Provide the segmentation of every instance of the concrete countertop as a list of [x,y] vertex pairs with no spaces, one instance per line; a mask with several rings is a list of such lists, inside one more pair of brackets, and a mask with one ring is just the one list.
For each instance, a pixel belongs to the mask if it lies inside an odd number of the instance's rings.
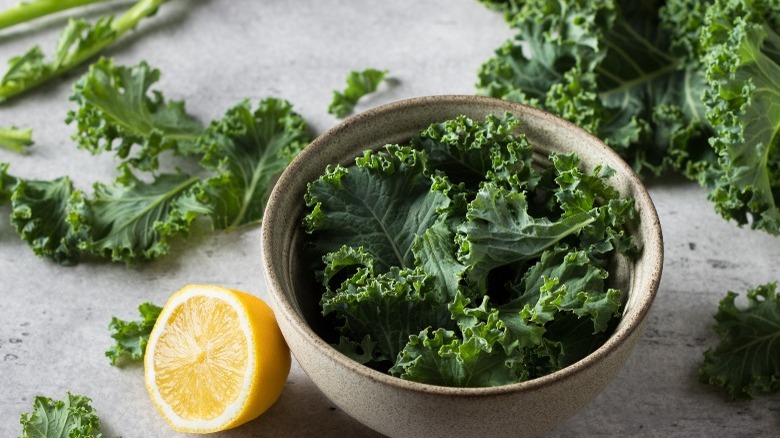
[[[242,100],[276,96],[290,100],[318,135],[338,121],[326,113],[333,89],[342,89],[348,71],[370,67],[388,69],[395,82],[361,101],[357,111],[402,98],[438,94],[473,94],[477,69],[510,34],[501,16],[484,8],[475,0],[384,1],[172,0],[107,53],[126,66],[145,60],[163,72],[157,87],[169,98],[187,101],[187,110],[204,122],[221,117],[225,110]],[[103,353],[111,344],[107,326],[112,316],[135,320],[137,306],[146,299],[162,305],[170,294],[189,283],[211,283],[244,290],[269,300],[260,272],[260,235],[258,226],[231,233],[212,233],[208,224],[198,222],[187,241],[176,240],[169,256],[133,269],[118,264],[84,263],[68,268],[36,257],[8,224],[9,205],[0,206],[0,388],[0,437],[20,436],[19,415],[30,410],[36,394],[62,399],[67,391],[90,397],[101,418],[104,436],[145,437],[186,436],[172,431],[151,404],[144,385],[142,367],[111,368]],[[780,395],[765,396],[749,402],[728,402],[696,379],[703,352],[715,343],[711,317],[728,289],[743,293],[747,288],[780,278],[778,238],[740,228],[717,217],[699,186],[674,178],[649,184],[664,230],[666,258],[662,282],[644,334],[621,373],[590,405],[548,435],[552,436],[777,436],[780,429]],[[73,127],[62,122],[73,104],[67,100],[73,82],[83,73],[83,68],[20,99],[0,105],[0,124],[33,128],[36,144],[23,156],[0,149],[0,162],[10,162],[12,175],[45,180],[68,174],[78,188],[88,189],[93,182],[113,180],[114,166],[110,155],[93,157],[72,142]],[[371,437],[377,435],[328,402],[295,362],[280,400],[259,419],[218,437]],[[0,63],[23,52],[35,42],[49,54],[64,19],[62,15],[0,32]],[[90,7],[89,16],[125,9],[132,1]],[[1,0],[0,8],[7,8],[17,0]]]

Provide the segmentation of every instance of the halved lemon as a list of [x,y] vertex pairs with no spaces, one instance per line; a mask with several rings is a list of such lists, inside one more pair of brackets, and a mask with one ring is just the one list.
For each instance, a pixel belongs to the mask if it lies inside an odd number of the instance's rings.
[[289,349],[283,338],[272,310],[263,300],[251,294],[215,286],[201,285],[188,285],[171,296],[165,305],[150,335],[145,353],[144,364],[146,385],[153,403],[171,426],[178,431],[194,433],[214,432],[235,427],[254,419],[273,405],[283,390],[290,368],[291,359]]

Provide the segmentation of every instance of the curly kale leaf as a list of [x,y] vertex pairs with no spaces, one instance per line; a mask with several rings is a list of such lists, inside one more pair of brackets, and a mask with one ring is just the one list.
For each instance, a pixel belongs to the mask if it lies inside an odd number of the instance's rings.
[[214,171],[215,175],[206,179],[197,189],[197,200],[203,204],[203,213],[210,216],[214,229],[232,229],[247,224],[259,222],[262,218],[265,206],[276,179],[289,163],[311,140],[306,121],[292,109],[292,104],[282,99],[268,98],[259,102],[257,108],[253,111],[248,101],[244,101],[227,111],[223,119],[213,122],[199,141],[199,148],[205,154],[200,164],[205,168]]
[[[51,181],[27,181],[8,174],[8,165],[0,162],[0,203],[12,200],[14,210],[12,223],[37,254],[49,257],[61,263],[74,263],[84,256],[95,256],[132,265],[140,261],[153,259],[168,253],[170,237],[188,235],[192,221],[199,216],[209,216],[214,229],[231,229],[260,222],[275,179],[311,139],[306,121],[284,99],[268,98],[261,101],[254,110],[246,100],[229,110],[222,119],[214,121],[206,129],[185,112],[183,102],[166,101],[159,91],[149,91],[161,74],[144,62],[132,67],[117,65],[110,59],[100,59],[76,84],[72,98],[80,105],[67,118],[79,128],[76,137],[82,147],[94,153],[115,149],[120,159],[119,176],[113,183],[95,183],[92,196],[76,190],[66,177]],[[200,168],[191,174],[158,172],[158,156],[166,149],[182,156],[177,158],[187,167]]]
[[28,244],[37,255],[49,257],[61,264],[71,264],[77,262],[82,252],[77,243],[84,237],[69,221],[68,217],[72,214],[73,206],[84,197],[83,193],[75,190],[69,178],[62,177],[51,181],[18,180],[11,192],[11,202],[12,208],[11,223],[24,241]]
[[[164,150],[172,149],[177,153],[188,155],[196,152],[196,143],[204,130],[203,126],[186,113],[183,102],[165,101],[160,91],[150,91],[151,86],[160,79],[160,72],[142,61],[138,65],[130,67],[115,65],[112,59],[103,58],[90,66],[89,72],[76,83],[71,99],[79,104],[78,109],[69,111],[66,123],[76,123],[77,133],[73,136],[79,146],[93,153],[116,150],[117,156],[133,166],[143,170],[153,170],[158,168],[158,155]],[[139,149],[136,156],[129,157],[135,145]]]
[[48,397],[36,396],[33,405],[33,412],[21,414],[20,422],[22,426],[22,438],[100,438],[100,421],[91,405],[91,399],[81,395],[75,395],[68,393],[66,400],[54,400]]
[[536,218],[528,214],[528,204],[524,193],[507,190],[491,182],[483,184],[473,201],[469,204],[465,222],[458,229],[459,257],[470,269],[470,277],[477,283],[484,284],[490,271],[498,267],[515,263],[529,261],[540,256],[543,251],[553,246],[568,236],[578,232],[596,220],[589,212],[579,213],[553,221],[546,217]]
[[183,174],[162,174],[150,182],[144,182],[128,172],[111,184],[95,183],[93,196],[89,197],[79,190],[75,190],[70,180],[66,176],[48,182],[17,179],[8,175],[2,167],[4,182],[13,182],[13,187],[9,190],[12,208],[11,223],[37,255],[48,257],[61,264],[75,264],[85,255],[95,255],[131,265],[138,261],[156,258],[168,252],[168,238],[177,235],[187,236],[190,224],[199,213],[184,201],[192,188],[199,180]]
[[535,365],[532,371],[535,375],[564,367],[580,359],[595,349],[608,337],[610,324],[619,316],[622,295],[619,290],[605,288],[605,282],[609,273],[583,251],[573,250],[563,245],[545,252],[536,264],[529,268],[519,283],[512,287],[512,300],[498,307],[498,311],[507,328],[507,342],[515,342],[523,348],[534,348]]
[[437,329],[431,334],[426,330],[411,338],[390,372],[402,378],[439,385],[458,386],[494,386],[512,383],[547,374],[577,361],[602,344],[611,333],[608,329],[618,316],[621,303],[619,291],[612,289],[604,290],[606,271],[593,267],[584,252],[569,253],[563,246],[560,250],[546,252],[539,263],[525,274],[529,282],[523,296],[505,305],[492,307],[486,295],[479,306],[472,307],[468,298],[459,293],[448,307],[460,331]]
[[142,361],[144,356],[146,346],[151,332],[162,310],[162,308],[149,302],[143,302],[138,308],[141,319],[134,321],[124,321],[114,316],[109,324],[110,337],[114,339],[115,344],[104,353],[109,359],[112,366],[123,366],[124,364]]
[[608,306],[602,308],[590,306],[595,302],[599,301],[605,289],[605,281],[608,276],[607,271],[594,265],[592,261],[584,251],[571,250],[564,245],[547,251],[542,255],[537,263],[527,270],[520,283],[513,287],[516,297],[498,308],[501,312],[506,314],[518,312],[529,321],[544,324],[552,320],[558,311],[569,311],[578,315],[591,317],[593,324],[590,333],[605,331],[607,322],[614,314],[620,305],[619,292],[616,298],[613,293],[608,293],[611,301]]
[[700,369],[701,380],[722,390],[731,398],[751,398],[761,392],[775,392],[780,390],[780,296],[776,290],[776,283],[769,283],[748,291],[746,295],[748,301],[747,306],[741,308],[736,305],[737,294],[729,291],[720,303],[715,319],[714,329],[719,337],[718,346],[707,350],[704,355],[704,362]]
[[556,172],[555,183],[558,186],[552,189],[558,204],[563,211],[562,218],[588,212],[596,219],[580,233],[578,247],[592,254],[608,255],[615,251],[622,254],[632,253],[637,250],[637,242],[627,231],[636,218],[633,199],[629,198],[621,198],[616,189],[608,184],[609,178],[614,175],[614,170],[608,167],[597,165],[589,175],[579,168],[579,158],[574,154],[554,154],[550,158]]
[[74,227],[90,237],[80,242],[80,247],[89,252],[114,261],[122,261],[130,265],[142,260],[149,260],[168,253],[169,249],[168,239],[176,235],[187,236],[190,225],[198,213],[183,202],[199,179],[185,174],[164,174],[157,177],[151,182],[145,182],[140,180],[130,172],[126,173],[114,183],[109,185],[100,183],[94,184],[94,196],[83,201],[76,208],[76,213],[69,218]]
[[711,141],[719,157],[718,165],[710,168],[703,182],[710,187],[709,197],[714,203],[716,211],[727,219],[775,234],[780,234],[780,210],[777,205],[780,192],[780,181],[777,176],[780,168],[780,36],[780,21],[777,2],[757,1],[717,1],[707,15],[706,25],[702,33],[702,48],[704,55],[708,88],[704,99],[708,109],[707,118],[717,131]]
[[484,121],[476,121],[464,116],[440,123],[434,123],[411,139],[411,146],[426,151],[429,169],[443,173],[454,184],[463,184],[467,190],[476,190],[480,182],[487,176],[492,179],[514,185],[517,190],[527,186],[532,188],[535,183],[532,167],[532,150],[525,137],[517,135],[516,131],[519,121],[508,113],[501,117],[489,114]]
[[518,35],[498,49],[495,56],[482,66],[477,86],[479,93],[538,106],[572,121],[601,138],[623,156],[639,174],[659,174],[670,167],[683,170],[692,175],[699,168],[690,164],[703,160],[714,160],[705,140],[709,132],[701,99],[704,83],[701,69],[678,51],[671,52],[670,32],[664,27],[677,21],[662,14],[682,13],[680,9],[659,7],[655,2],[616,1],[612,0],[561,2],[557,0],[531,0],[524,3],[511,22]]
[[379,85],[385,78],[388,72],[387,70],[379,70],[371,68],[360,71],[354,71],[350,72],[346,79],[347,87],[342,91],[334,91],[332,100],[327,111],[331,114],[339,118],[343,118],[352,113],[355,106],[360,98],[376,91]]
[[386,272],[391,266],[410,267],[415,263],[412,247],[415,240],[436,221],[438,210],[448,207],[449,199],[446,195],[432,188],[432,179],[425,174],[425,160],[422,152],[406,147],[388,146],[380,152],[367,151],[356,160],[356,165],[349,168],[339,166],[328,169],[325,175],[310,183],[306,195],[306,205],[312,209],[303,220],[308,233],[313,233],[312,242],[322,254],[339,250],[344,245],[363,249],[373,255],[377,272]]
[[473,325],[461,328],[460,333],[442,328],[426,329],[411,337],[390,373],[401,378],[434,385],[464,387],[484,387],[504,385],[528,379],[528,373],[525,360],[517,348],[509,356],[502,346],[501,341],[505,335],[502,322],[494,311],[486,319]]
[[416,264],[432,277],[437,290],[445,292],[449,299],[454,298],[459,290],[460,284],[467,267],[458,261],[456,256],[457,252],[454,236],[454,231],[448,226],[444,220],[439,220],[434,223],[418,238],[413,241],[412,249]]
[[330,290],[323,294],[321,302],[324,316],[331,315],[341,322],[339,333],[352,339],[370,339],[374,344],[373,360],[394,362],[408,341],[410,336],[429,326],[437,327],[450,325],[450,314],[442,303],[442,298],[425,273],[420,270],[399,269],[395,267],[385,273],[374,276],[362,268],[337,290]]

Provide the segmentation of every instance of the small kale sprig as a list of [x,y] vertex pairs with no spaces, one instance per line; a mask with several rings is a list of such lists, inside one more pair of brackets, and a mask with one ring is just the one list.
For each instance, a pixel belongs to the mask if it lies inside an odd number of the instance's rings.
[[343,91],[334,91],[332,100],[327,111],[331,114],[339,118],[343,118],[351,114],[355,106],[360,98],[377,90],[378,87],[385,78],[388,72],[387,70],[379,70],[371,68],[360,71],[353,71],[349,73],[346,80],[347,86]]
[[125,321],[113,316],[109,326],[110,335],[114,340],[116,344],[105,352],[112,366],[121,366],[127,363],[138,362],[143,360],[146,346],[149,336],[160,313],[162,308],[149,302],[143,302],[138,308],[140,319],[135,321]]

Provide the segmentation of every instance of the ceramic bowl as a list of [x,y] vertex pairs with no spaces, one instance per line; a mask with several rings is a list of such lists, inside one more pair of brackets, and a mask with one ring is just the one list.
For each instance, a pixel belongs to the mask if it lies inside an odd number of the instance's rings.
[[[472,96],[434,96],[405,100],[374,108],[345,120],[320,136],[295,158],[279,179],[270,197],[262,228],[263,267],[267,286],[274,302],[278,322],[294,356],[311,379],[332,402],[358,421],[383,434],[396,437],[420,437],[535,436],[550,430],[588,404],[613,378],[624,363],[641,333],[660,281],[663,257],[662,234],[655,208],[645,188],[629,166],[600,140],[567,121],[536,109],[502,100]],[[578,362],[551,374],[525,382],[490,388],[453,388],[417,383],[390,376],[361,365],[341,354],[320,337],[319,290],[314,283],[313,275],[302,263],[302,217],[305,205],[303,199],[307,184],[322,174],[328,164],[350,164],[367,148],[378,148],[389,143],[403,143],[430,124],[454,118],[462,114],[475,119],[484,119],[487,114],[503,115],[507,110],[521,121],[520,128],[542,158],[552,151],[577,152],[586,170],[601,162],[617,170],[610,182],[624,195],[635,199],[640,219],[636,235],[642,249],[639,257],[611,274],[627,293],[623,316],[613,335],[598,349]]]

